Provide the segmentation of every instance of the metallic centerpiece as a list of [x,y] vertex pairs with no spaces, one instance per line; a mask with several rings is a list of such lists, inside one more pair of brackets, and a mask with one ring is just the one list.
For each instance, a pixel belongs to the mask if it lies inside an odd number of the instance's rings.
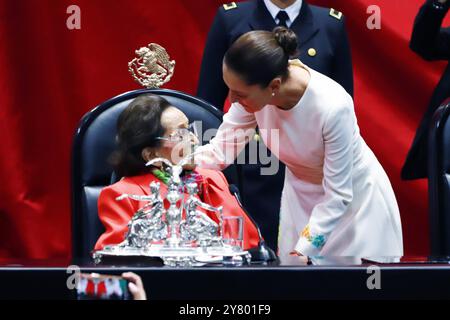
[[[161,196],[159,182],[152,182],[149,187],[151,195],[147,196],[127,194],[123,194],[115,200],[120,201],[127,199],[146,202],[144,206],[135,213],[128,224],[128,231],[123,242],[119,244],[106,246],[103,250],[94,251],[93,256],[95,263],[100,263],[103,257],[109,256],[134,257],[157,257],[162,259],[165,265],[172,266],[190,266],[201,265],[205,263],[228,261],[248,261],[249,257],[248,252],[239,247],[226,244],[223,240],[223,218],[222,207],[215,207],[203,202],[197,197],[198,191],[198,185],[194,182],[184,183],[180,177],[183,166],[195,155],[195,151],[176,165],[166,159],[156,158],[148,162],[148,166],[157,163],[164,163],[171,175],[167,188],[166,200],[169,204],[168,208],[164,208],[164,200]],[[217,217],[217,222],[202,211],[198,210],[200,208],[215,213]],[[188,197],[184,196],[186,190]]]

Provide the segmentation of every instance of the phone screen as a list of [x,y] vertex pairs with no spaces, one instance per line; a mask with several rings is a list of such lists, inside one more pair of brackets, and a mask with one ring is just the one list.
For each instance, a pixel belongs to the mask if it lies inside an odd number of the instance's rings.
[[120,276],[92,274],[80,274],[80,278],[78,282],[77,291],[77,300],[132,300],[131,295],[128,289],[128,281]]

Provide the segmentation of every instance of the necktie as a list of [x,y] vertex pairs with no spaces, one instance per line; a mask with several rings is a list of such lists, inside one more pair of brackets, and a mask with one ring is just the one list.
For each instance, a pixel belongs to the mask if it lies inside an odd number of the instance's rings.
[[288,14],[284,11],[280,10],[276,16],[276,17],[279,21],[278,26],[286,27],[287,29],[287,22],[289,19],[289,18]]

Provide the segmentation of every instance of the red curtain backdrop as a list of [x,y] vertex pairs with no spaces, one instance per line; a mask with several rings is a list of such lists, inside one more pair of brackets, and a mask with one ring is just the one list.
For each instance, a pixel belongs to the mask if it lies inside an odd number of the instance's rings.
[[[70,256],[70,158],[72,137],[82,115],[103,101],[126,91],[137,89],[127,70],[127,62],[134,57],[134,50],[151,42],[162,44],[177,63],[173,79],[166,87],[195,94],[202,53],[208,30],[217,8],[225,1],[215,0],[110,0],[0,0],[0,258],[66,258]],[[402,182],[399,177],[401,167],[422,114],[445,64],[424,62],[407,48],[414,18],[423,0],[311,0],[310,3],[337,8],[347,16],[353,55],[355,82],[355,104],[362,134],[385,168],[393,184],[401,208],[406,254],[426,254],[428,250],[428,235],[427,188],[426,181]],[[367,7],[374,4],[381,8],[382,30],[367,30]],[[74,4],[81,8],[81,30],[70,30],[66,27],[67,7]]]

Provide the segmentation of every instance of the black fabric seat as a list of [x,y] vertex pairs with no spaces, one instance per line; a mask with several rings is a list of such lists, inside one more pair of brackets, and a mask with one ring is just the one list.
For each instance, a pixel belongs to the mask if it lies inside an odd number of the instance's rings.
[[[97,206],[97,199],[102,188],[110,184],[113,174],[113,170],[108,162],[109,156],[115,148],[116,124],[119,115],[133,99],[142,94],[150,93],[159,95],[167,99],[170,103],[184,112],[191,121],[202,121],[202,132],[211,128],[218,128],[222,121],[223,113],[211,105],[197,98],[178,91],[162,89],[145,89],[128,92],[113,98],[101,104],[83,117],[75,134],[72,153],[72,259],[88,259],[97,239],[104,229],[98,217]],[[229,182],[241,186],[237,165],[232,165],[224,171]],[[200,141],[204,143],[208,141]]]
[[429,135],[428,165],[429,179],[429,202],[431,253],[433,255],[446,256],[450,256],[450,118],[450,99],[449,99],[439,107],[434,114]]

